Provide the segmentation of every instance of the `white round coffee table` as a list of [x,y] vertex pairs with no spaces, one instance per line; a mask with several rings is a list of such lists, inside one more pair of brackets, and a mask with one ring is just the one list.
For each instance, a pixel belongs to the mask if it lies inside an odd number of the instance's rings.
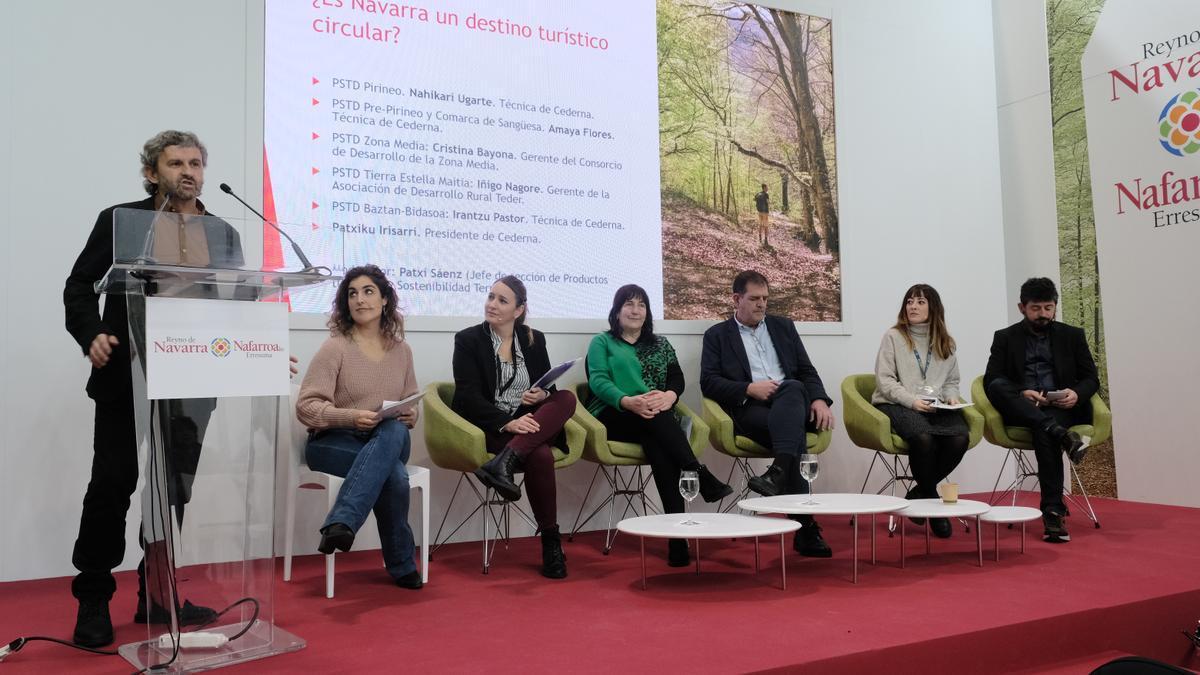
[[947,503],[940,499],[926,499],[908,500],[906,507],[897,514],[901,519],[901,568],[905,567],[905,525],[907,518],[926,518],[925,525],[926,556],[931,553],[929,518],[960,518],[974,516],[976,521],[975,525],[979,566],[982,566],[982,545],[980,527],[980,516],[990,510],[990,505],[980,501],[960,499],[953,503]]
[[[759,572],[759,558],[758,537],[779,535],[781,555],[781,586],[786,591],[786,557],[784,549],[784,535],[800,528],[800,524],[791,520],[723,513],[696,513],[688,514],[675,513],[642,516],[622,520],[617,525],[617,530],[640,538],[641,552],[642,588],[646,588],[645,538],[696,539],[695,562],[697,575],[700,570],[700,539],[755,538],[755,572]],[[695,525],[680,524],[689,518],[699,523]]]
[[[793,494],[745,499],[738,503],[739,508],[760,513],[778,513],[808,515],[872,515],[871,540],[871,563],[875,564],[876,556],[875,527],[875,514],[895,512],[909,505],[905,499],[888,495],[845,493],[823,493],[810,496],[814,504],[808,504],[810,494]],[[858,517],[853,519],[854,531],[852,581],[857,584],[858,562]]]
[[1010,524],[1021,523],[1020,553],[1025,554],[1025,548],[1026,523],[1040,518],[1042,513],[1039,509],[1019,506],[993,506],[990,510],[979,517],[979,521],[995,523],[994,560],[998,561],[1000,556],[999,549],[999,532],[1001,524]]

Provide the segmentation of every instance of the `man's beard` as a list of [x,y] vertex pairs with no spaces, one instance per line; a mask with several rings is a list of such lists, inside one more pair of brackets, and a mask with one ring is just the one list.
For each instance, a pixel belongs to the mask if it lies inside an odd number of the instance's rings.
[[1036,332],[1042,332],[1048,327],[1053,320],[1052,318],[1039,317],[1039,318],[1032,320],[1026,319],[1027,324]]

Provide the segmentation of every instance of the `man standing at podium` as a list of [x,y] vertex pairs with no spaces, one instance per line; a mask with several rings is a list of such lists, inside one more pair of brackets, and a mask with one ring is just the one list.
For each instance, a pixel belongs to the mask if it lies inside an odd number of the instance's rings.
[[[90,481],[83,502],[80,528],[73,552],[73,564],[79,571],[71,586],[79,607],[73,638],[77,644],[95,648],[114,642],[108,605],[117,585],[111,571],[124,560],[126,516],[138,478],[138,465],[126,301],[122,293],[107,294],[102,316],[93,283],[101,279],[113,263],[114,210],[127,209],[158,212],[153,218],[153,235],[146,237],[147,254],[155,263],[194,266],[242,267],[243,261],[239,233],[226,223],[188,217],[209,215],[199,198],[203,187],[208,150],[193,133],[167,130],[146,141],[141,154],[143,187],[150,196],[143,200],[116,205],[100,212],[85,246],[71,270],[64,289],[66,327],[92,365],[86,391],[95,402],[94,451]],[[207,424],[215,403],[209,399],[160,401],[159,410],[168,459],[168,493],[181,523],[183,504],[187,502]],[[168,623],[170,614],[158,602],[146,603],[144,565],[139,566],[139,604],[133,620],[138,623]],[[177,609],[181,625],[201,624],[214,616],[214,611],[186,603]]]

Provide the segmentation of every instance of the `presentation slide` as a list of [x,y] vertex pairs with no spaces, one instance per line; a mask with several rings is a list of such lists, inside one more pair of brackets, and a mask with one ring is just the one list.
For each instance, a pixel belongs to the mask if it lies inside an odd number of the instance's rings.
[[[645,287],[655,308],[662,307],[662,253],[655,4],[501,0],[414,5],[370,0],[268,0],[266,4],[264,203],[267,213],[299,243],[313,263],[340,272],[365,262],[382,266],[398,287],[405,314],[432,316],[480,316],[488,287],[502,274],[518,274],[529,287],[532,318],[596,318],[606,316],[615,288],[630,282]],[[329,291],[293,293],[294,311],[327,312]],[[288,245],[278,246],[268,235],[264,250],[287,270],[300,267]]]

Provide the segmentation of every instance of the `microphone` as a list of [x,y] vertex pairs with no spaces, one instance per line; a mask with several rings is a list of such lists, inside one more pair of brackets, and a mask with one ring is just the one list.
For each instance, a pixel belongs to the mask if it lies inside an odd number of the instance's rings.
[[135,258],[133,262],[140,264],[156,264],[159,262],[151,255],[153,244],[156,225],[158,218],[166,209],[169,205],[172,195],[169,189],[164,194],[165,198],[163,204],[155,211],[144,239],[141,255]]
[[239,202],[285,238],[290,243],[292,248],[299,260],[304,266],[299,272],[317,271],[316,269],[308,259],[296,242],[285,232],[274,223],[269,220],[234,192],[227,183],[222,183],[218,186],[222,191],[231,196]]

